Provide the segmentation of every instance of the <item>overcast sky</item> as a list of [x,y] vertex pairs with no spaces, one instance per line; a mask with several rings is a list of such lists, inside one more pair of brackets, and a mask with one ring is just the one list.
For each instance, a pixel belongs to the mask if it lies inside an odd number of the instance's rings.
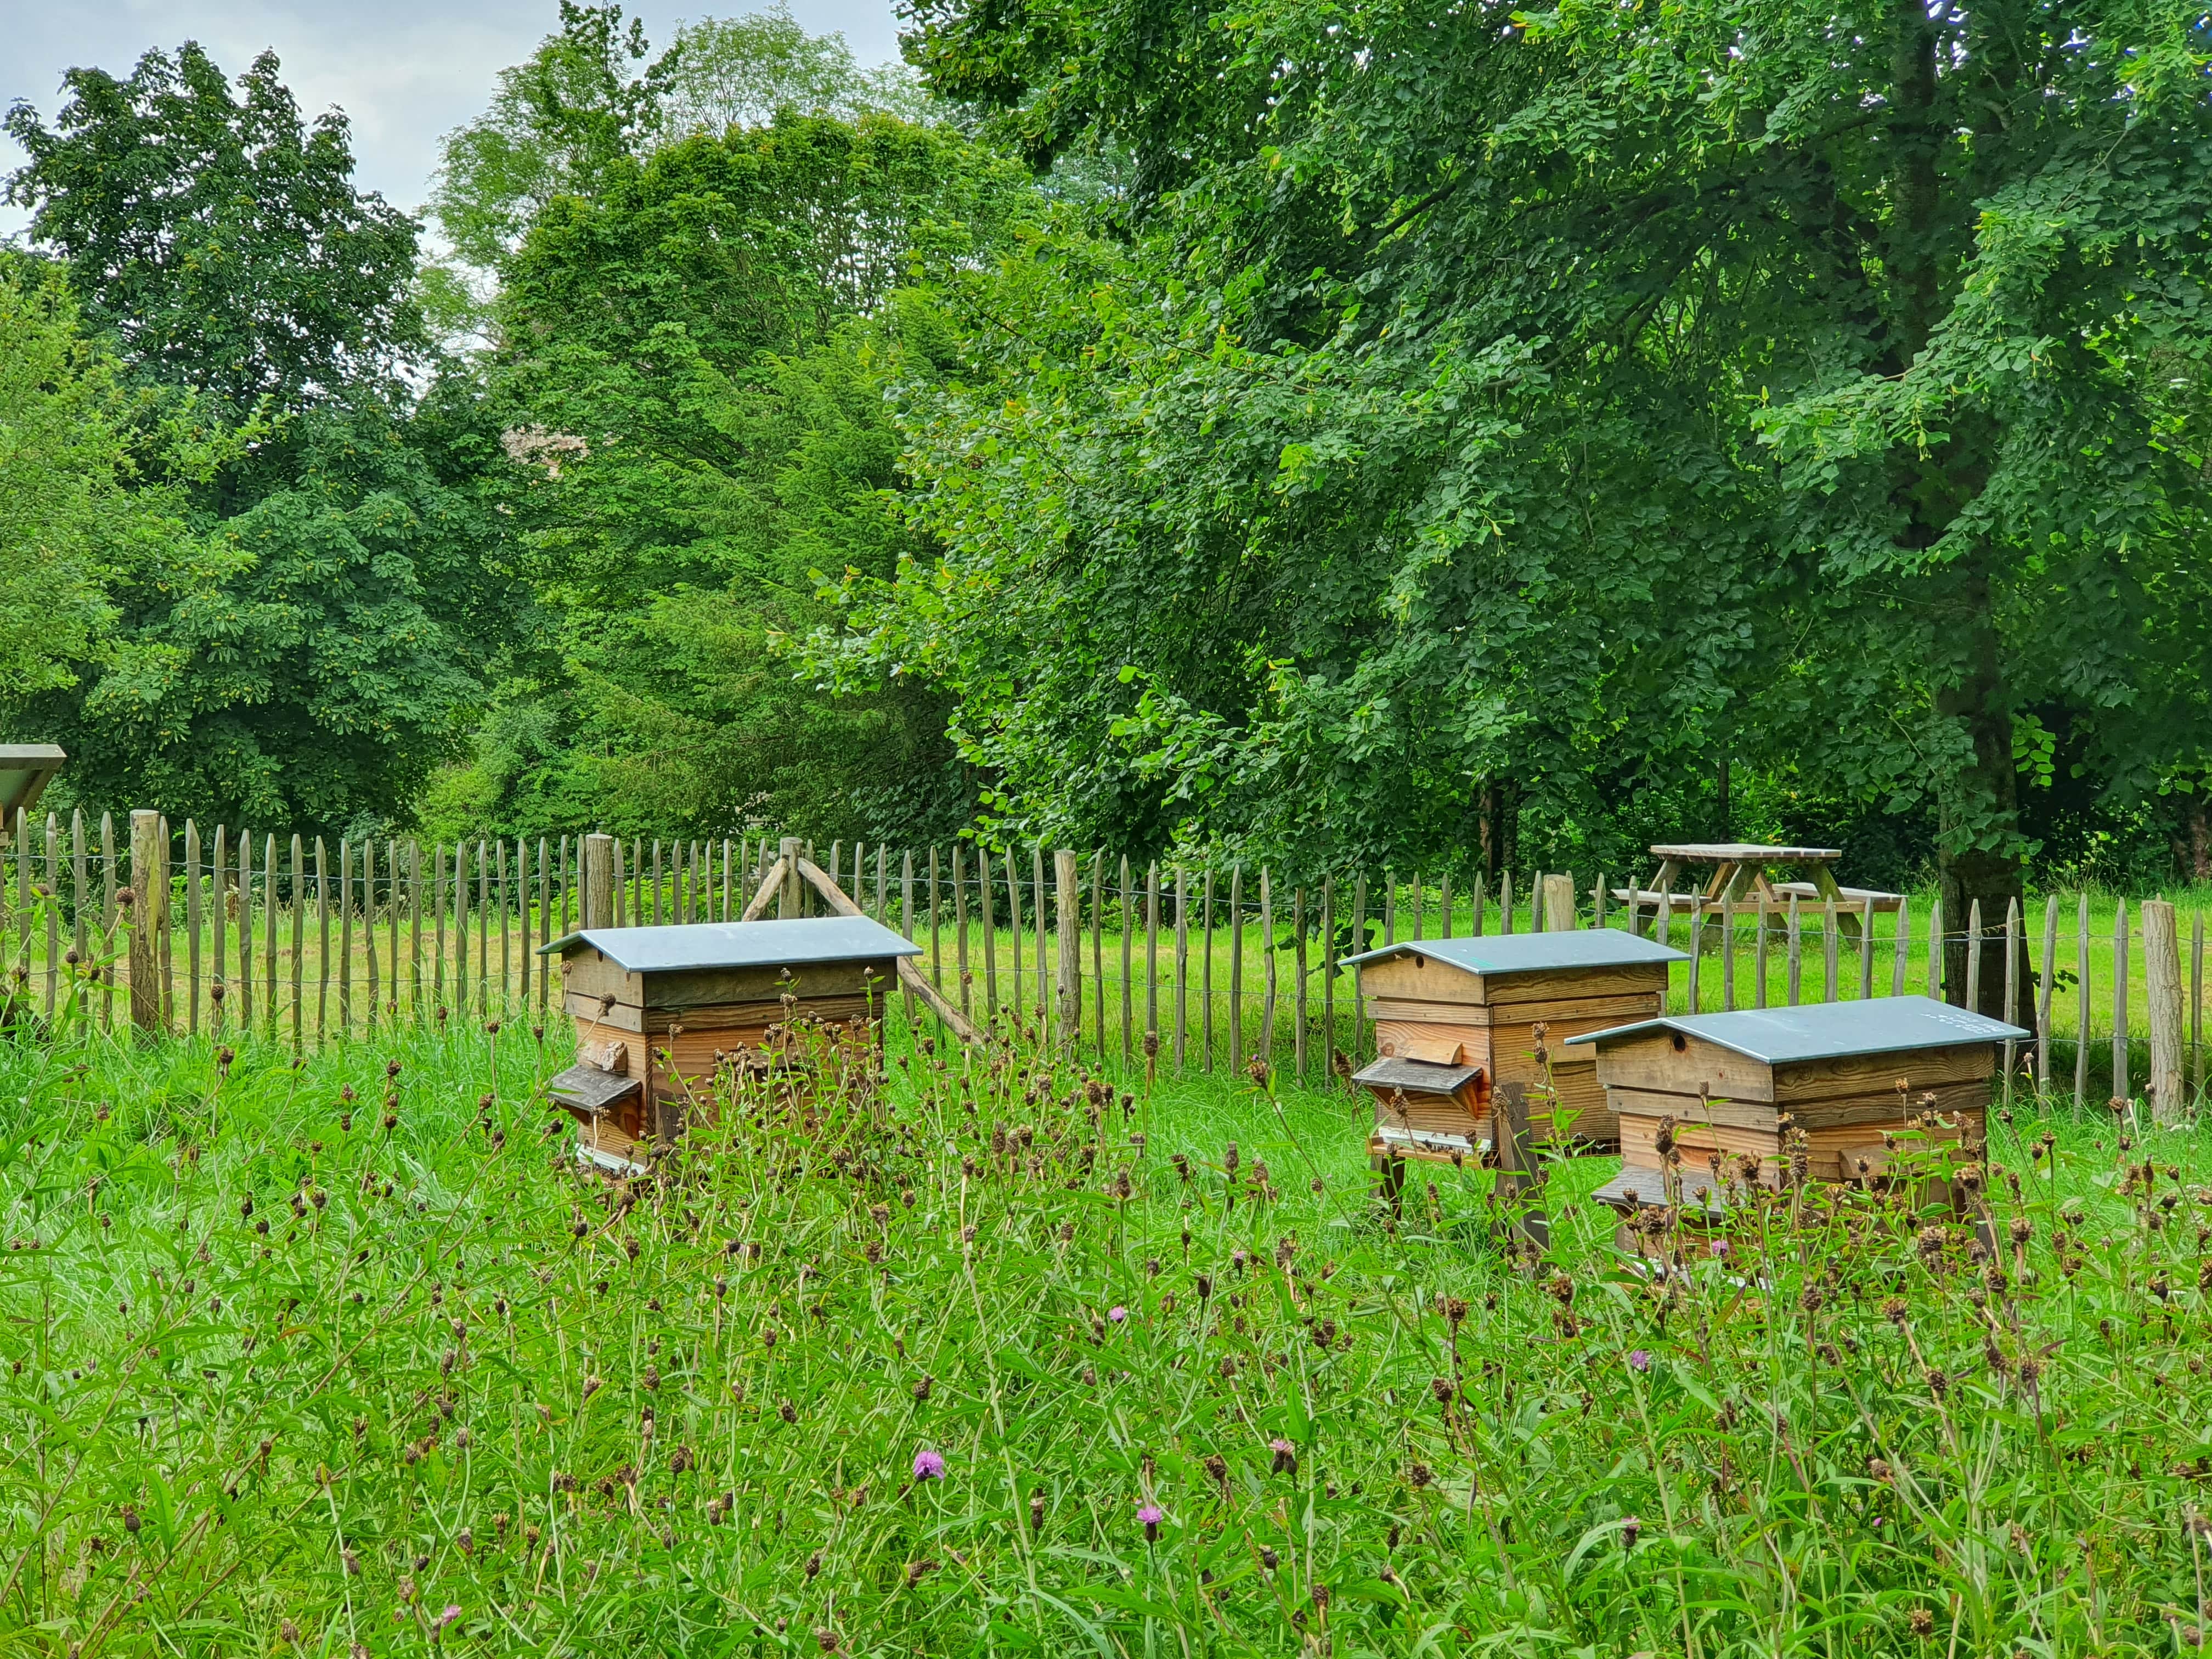
[[[51,121],[60,104],[59,79],[69,67],[90,64],[124,75],[144,52],[195,38],[225,70],[235,75],[263,48],[274,48],[305,117],[337,105],[350,117],[359,182],[410,210],[424,202],[441,137],[486,106],[497,71],[524,58],[558,24],[557,0],[0,0],[0,106],[25,99]],[[788,0],[793,15],[813,33],[840,32],[864,65],[897,58],[896,24],[890,0]],[[655,46],[663,45],[678,22],[698,16],[740,15],[762,8],[763,0],[647,0],[625,9],[643,18]],[[21,230],[26,216],[0,204],[0,236]],[[0,134],[0,172],[20,165],[21,152]]]

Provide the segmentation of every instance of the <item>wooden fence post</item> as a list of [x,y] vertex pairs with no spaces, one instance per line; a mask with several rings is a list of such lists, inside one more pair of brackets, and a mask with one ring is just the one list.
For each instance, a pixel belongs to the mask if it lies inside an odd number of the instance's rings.
[[583,875],[581,928],[587,929],[604,928],[613,925],[614,839],[610,835],[595,834],[584,836],[582,850]]
[[133,1024],[142,1031],[162,1033],[161,988],[158,982],[157,928],[161,926],[158,874],[161,864],[161,817],[156,811],[140,810],[131,814],[131,929],[128,975],[130,1012]]
[[1082,1002],[1080,976],[1081,939],[1079,880],[1077,853],[1069,849],[1055,849],[1054,858],[1056,903],[1057,946],[1055,990],[1060,1047],[1071,1054],[1079,1044]]
[[2113,947],[2113,1030],[2111,1046],[2112,1080],[2110,1097],[2123,1100],[2131,1098],[2131,1079],[2128,992],[2130,988],[2128,907],[2125,899],[2116,903]]
[[1547,932],[1573,931],[1577,926],[1576,895],[1571,873],[1547,873],[1543,877],[1543,929]]
[[803,915],[804,896],[797,863],[801,853],[801,843],[798,837],[786,836],[780,839],[779,853],[785,872],[783,884],[777,901],[777,919],[788,919]]
[[2174,1127],[2186,1121],[2187,1107],[2182,1060],[2183,1000],[2176,907],[2163,899],[2145,902],[2140,908],[2146,975],[2150,1054],[2149,1095],[2154,1121],[2163,1127]]

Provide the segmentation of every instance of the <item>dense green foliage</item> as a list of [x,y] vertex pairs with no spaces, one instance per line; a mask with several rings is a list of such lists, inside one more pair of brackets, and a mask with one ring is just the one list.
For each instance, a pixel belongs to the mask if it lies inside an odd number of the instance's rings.
[[899,1045],[886,1083],[854,1075],[802,1105],[758,1094],[652,1179],[620,1187],[576,1174],[534,1086],[563,1057],[516,1024],[344,1045],[297,1068],[278,1047],[129,1046],[70,1028],[58,1044],[0,1042],[0,1086],[13,1103],[0,1167],[0,1445],[10,1541],[0,1616],[58,1653],[419,1650],[972,1653],[2170,1653],[2203,1628],[2205,1197],[2193,1142],[2114,1127],[2000,1125],[1987,1194],[1994,1258],[1965,1224],[1863,1195],[1748,1204],[1720,1252],[1689,1232],[1677,1277],[1651,1277],[1612,1250],[1610,1215],[1575,1202],[1609,1167],[1589,1159],[1553,1170],[1559,1245],[1534,1265],[1487,1242],[1483,1174],[1442,1170],[1391,1231],[1370,1205],[1342,1097],[1174,1085],[1142,1101],[1015,1050],[950,1056]]
[[55,129],[18,104],[8,126],[32,158],[10,182],[11,198],[33,209],[33,237],[60,252],[94,338],[70,348],[92,363],[115,351],[136,401],[111,413],[113,453],[82,469],[83,492],[143,485],[136,512],[177,515],[170,532],[94,569],[101,617],[73,681],[10,699],[9,725],[71,750],[64,794],[112,810],[153,804],[174,815],[316,828],[398,817],[464,731],[489,647],[513,630],[498,552],[504,530],[481,501],[464,422],[419,420],[398,373],[424,346],[422,315],[413,299],[416,225],[353,185],[345,123],[332,114],[306,129],[270,55],[241,78],[239,100],[198,47],[149,54],[128,79],[75,70]]
[[782,110],[767,125],[692,136],[611,164],[597,191],[551,200],[501,270],[495,347],[483,366],[489,398],[507,416],[505,494],[556,635],[552,659],[519,663],[476,765],[441,782],[432,821],[554,833],[590,820],[619,830],[814,823],[876,836],[957,828],[969,795],[943,737],[945,708],[937,689],[905,679],[832,698],[800,685],[777,642],[822,622],[817,573],[850,571],[889,579],[899,558],[927,552],[898,510],[899,441],[884,395],[890,374],[927,376],[939,327],[926,290],[985,252],[1024,211],[1031,192],[1018,169],[947,131],[875,112],[840,119]]
[[1027,826],[1082,841],[1232,835],[1286,854],[1500,840],[1516,793],[1619,860],[1644,787],[1735,766],[1936,821],[1948,898],[2002,899],[2034,846],[2017,794],[2058,751],[2116,808],[2197,787],[2206,757],[2207,208],[2212,205],[2212,40],[2200,4],[1712,7],[1218,6],[1027,8],[948,1],[923,8],[919,59],[938,91],[1006,106],[1000,125],[1038,158],[1097,144],[1128,153],[1135,192],[1112,238],[1071,224],[972,286],[960,390],[916,400],[917,512],[946,555],[854,600],[880,658],[924,665],[958,690],[962,731]]
[[[9,736],[59,737],[82,757],[64,787],[90,803],[324,827],[409,818],[434,830],[739,832],[754,826],[921,841],[985,816],[1012,833],[1147,854],[1224,848],[1310,872],[1365,861],[1629,868],[1652,840],[1745,835],[1844,845],[1851,877],[1899,884],[1935,867],[1949,912],[2017,893],[2025,866],[2141,882],[2212,874],[2206,574],[2212,449],[2206,210],[2212,206],[2212,22],[2185,0],[1986,6],[1498,8],[921,3],[904,70],[870,70],[781,10],[684,24],[659,51],[619,6],[562,0],[556,29],[447,141],[432,205],[453,261],[422,262],[416,222],[355,187],[343,116],[303,121],[267,55],[231,86],[197,46],[147,55],[129,76],[76,70],[52,125],[20,104],[7,120],[31,160],[9,185],[71,289],[9,323],[84,355],[86,392],[10,392],[48,423],[21,528],[58,617],[9,693]],[[82,444],[52,447],[74,399],[102,412]],[[134,559],[94,555],[128,520]]]
[[152,501],[133,495],[127,408],[113,361],[82,336],[59,270],[41,262],[0,259],[0,463],[8,487],[0,492],[0,709],[10,710],[33,695],[73,685],[82,665],[94,658],[112,623],[106,587],[118,571],[160,556],[181,529]]

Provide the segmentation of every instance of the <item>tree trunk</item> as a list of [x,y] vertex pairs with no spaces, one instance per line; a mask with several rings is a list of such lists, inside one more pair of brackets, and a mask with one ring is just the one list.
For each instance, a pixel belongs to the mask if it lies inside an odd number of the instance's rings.
[[[1949,775],[1934,779],[1939,804],[1938,878],[1947,934],[1944,949],[1947,998],[1963,1005],[1967,981],[1967,921],[1978,899],[1982,920],[1978,1010],[1993,1017],[2007,1017],[2004,927],[2008,902],[2023,897],[2011,707],[2004,682],[1987,545],[1924,570],[1926,610],[1933,620],[1929,662],[1937,722],[1965,738],[1968,756]],[[1923,0],[1893,0],[1892,92],[1887,135],[1892,149],[1892,208],[1885,261],[1891,281],[1892,328],[1885,368],[1892,376],[1906,372],[1929,342],[1943,302],[1944,242],[1956,240],[1960,227],[1945,222],[1938,158],[1947,137],[1938,106],[1938,34]],[[1916,452],[1901,445],[1891,454],[1893,499],[1905,514],[1902,544],[1915,550],[1933,549],[1985,484],[1993,435],[1985,419],[1962,410],[1947,440]],[[2031,984],[2023,927],[2015,982]]]
[[[1937,692],[1938,719],[1961,726],[1971,746],[1971,758],[1940,788],[1938,880],[1948,935],[1944,947],[1947,1000],[1964,1006],[1971,945],[1965,925],[1978,899],[1983,921],[1977,1011],[1993,1018],[2015,1018],[2019,1011],[2004,1008],[2005,962],[2003,925],[2008,902],[2018,900],[2026,914],[2022,866],[2017,852],[2018,799],[2011,715],[2002,678],[1998,640],[1985,570],[1968,572],[1958,610],[1948,614],[1966,632],[1960,659],[1953,665],[1952,683]],[[2033,983],[2023,925],[2014,980],[2021,987]]]
[[1480,789],[1477,805],[1477,834],[1482,872],[1486,888],[1495,892],[1501,870],[1510,868],[1514,862],[1517,808],[1517,791],[1511,780],[1492,777],[1485,780]]

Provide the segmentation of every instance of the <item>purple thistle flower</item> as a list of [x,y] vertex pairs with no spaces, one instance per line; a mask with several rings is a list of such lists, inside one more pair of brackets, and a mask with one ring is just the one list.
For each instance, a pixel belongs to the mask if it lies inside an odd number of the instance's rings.
[[1270,1441],[1269,1445],[1273,1454],[1272,1472],[1295,1474],[1297,1468],[1296,1448],[1291,1441],[1279,1437]]
[[1148,1501],[1139,1506],[1137,1512],[1137,1517],[1144,1528],[1147,1543],[1157,1541],[1158,1528],[1164,1516],[1161,1508]]
[[940,1452],[931,1449],[922,1449],[915,1455],[912,1468],[914,1479],[918,1481],[944,1480],[945,1472],[945,1461]]
[[1715,1258],[1723,1258],[1728,1255],[1729,1247],[1727,1240],[1716,1238],[1709,1243],[1709,1254]]
[[459,1619],[462,1611],[459,1604],[447,1604],[434,1620],[432,1627],[434,1632],[442,1632],[444,1628]]
[[1652,1364],[1652,1357],[1649,1351],[1640,1348],[1630,1352],[1627,1357],[1627,1362],[1632,1370],[1639,1372],[1649,1372]]
[[1110,1322],[1115,1324],[1125,1322],[1127,1317],[1127,1311],[1125,1306],[1116,1305],[1109,1310],[1108,1317]]

